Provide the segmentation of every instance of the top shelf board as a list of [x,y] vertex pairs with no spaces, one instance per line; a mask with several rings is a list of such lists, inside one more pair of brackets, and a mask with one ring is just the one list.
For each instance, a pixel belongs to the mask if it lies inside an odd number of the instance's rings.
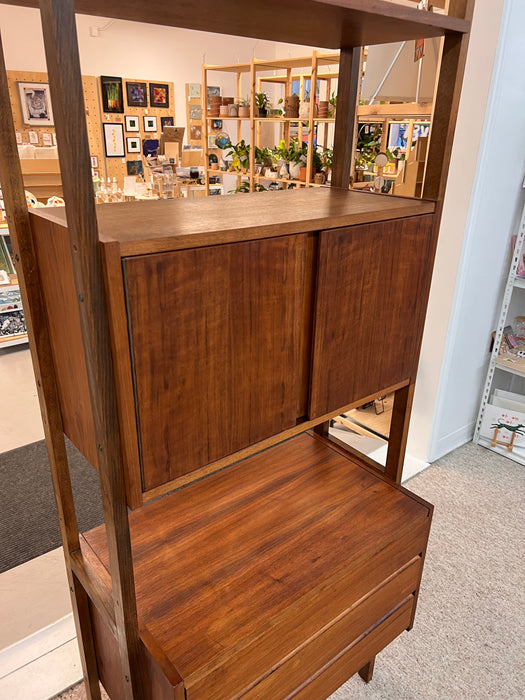
[[[154,3],[145,3],[138,0],[75,0],[75,11],[80,14],[127,20],[258,39],[335,49],[395,42],[469,32],[470,23],[464,19],[423,11],[381,0],[259,0],[241,3],[236,0],[224,0],[218,5],[216,0],[201,0],[197,3],[158,0]],[[38,0],[5,0],[5,4],[38,8]]]
[[[99,238],[102,244],[119,243],[121,256],[137,255],[279,236],[319,231],[328,228],[341,227],[432,213],[436,210],[432,201],[348,191],[335,188],[314,189],[255,193],[231,196],[114,204],[102,204],[97,207]],[[31,215],[44,218],[62,226],[66,226],[66,213],[63,207],[31,210]]]

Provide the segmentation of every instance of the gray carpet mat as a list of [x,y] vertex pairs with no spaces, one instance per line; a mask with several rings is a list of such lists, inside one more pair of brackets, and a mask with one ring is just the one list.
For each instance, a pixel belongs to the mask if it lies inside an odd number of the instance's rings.
[[[0,454],[0,573],[30,560],[62,545],[48,458],[44,440]],[[68,443],[67,447],[78,523],[81,531],[86,531],[102,523],[103,517],[98,474],[72,444]]]

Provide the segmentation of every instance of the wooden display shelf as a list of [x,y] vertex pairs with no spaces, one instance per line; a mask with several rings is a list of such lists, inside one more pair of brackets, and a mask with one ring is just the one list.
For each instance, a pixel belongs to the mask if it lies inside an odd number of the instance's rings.
[[525,377],[525,358],[518,358],[518,357],[502,355],[503,356],[498,356],[495,362],[496,367],[504,371],[520,376]]
[[[188,700],[220,700],[226,697],[283,698],[298,685],[305,663],[311,676],[327,671],[334,657],[382,627],[405,605],[404,617],[395,625],[397,633],[409,626],[422,565],[422,554],[429,531],[432,507],[421,499],[365,470],[320,437],[303,434],[130,514],[130,525],[140,627],[149,631],[143,641],[153,657],[156,649],[183,682]],[[82,548],[92,579],[103,566],[106,586],[109,582],[109,566],[104,526],[83,535]],[[112,696],[118,697],[118,658],[102,667],[102,681]],[[116,647],[106,622],[96,615],[95,633],[101,647]],[[354,648],[351,673],[365,665]],[[157,584],[161,577],[169,582],[167,589]]]

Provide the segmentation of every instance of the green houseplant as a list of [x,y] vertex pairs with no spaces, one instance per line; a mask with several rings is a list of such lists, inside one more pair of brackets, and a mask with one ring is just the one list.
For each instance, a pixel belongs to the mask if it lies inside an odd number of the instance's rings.
[[267,116],[267,111],[269,104],[270,106],[270,101],[266,93],[262,92],[255,94],[255,105],[258,110],[258,117],[263,118]]

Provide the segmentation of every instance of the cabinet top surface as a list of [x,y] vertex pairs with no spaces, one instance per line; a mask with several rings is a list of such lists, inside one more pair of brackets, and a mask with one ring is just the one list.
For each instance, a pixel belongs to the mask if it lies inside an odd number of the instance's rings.
[[[436,13],[426,12],[383,0],[270,0],[251,0],[247,3],[240,3],[236,0],[222,0],[218,13],[216,0],[202,0],[198,3],[158,0],[154,3],[145,3],[134,0],[75,0],[76,13],[163,25],[224,34],[328,48],[338,48],[395,42],[437,36],[452,33],[466,33],[469,29],[469,21]],[[38,0],[6,0],[8,4],[38,7]]]
[[[326,584],[343,569],[353,568],[397,539],[414,534],[420,525],[428,522],[429,505],[370,473],[308,434],[304,434],[133,512],[129,517],[139,615],[184,679],[214,659],[229,654],[235,646],[272,622],[287,607]],[[108,563],[104,526],[84,534],[86,541],[107,569]],[[168,593],[164,588],[159,601],[159,580],[176,582]]]
[[[100,205],[96,207],[100,241],[104,244],[118,244],[121,256],[142,254],[301,233],[388,220],[431,213],[435,212],[435,202],[327,188],[313,190],[267,192],[230,196]],[[30,210],[32,214],[66,227],[66,212],[64,208]]]

